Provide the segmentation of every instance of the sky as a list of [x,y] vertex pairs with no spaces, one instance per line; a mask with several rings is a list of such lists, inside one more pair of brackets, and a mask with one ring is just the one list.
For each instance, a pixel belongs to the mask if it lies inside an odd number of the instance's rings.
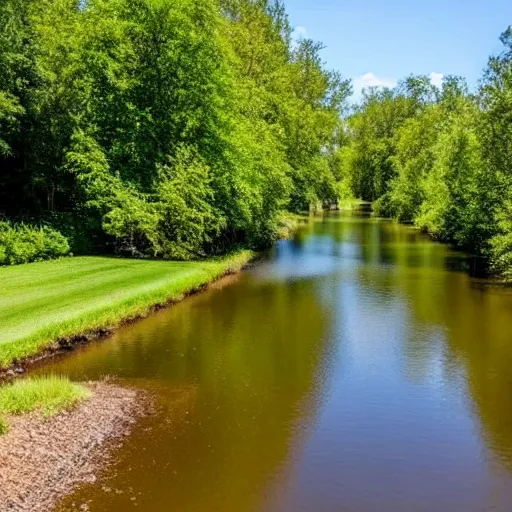
[[500,35],[512,22],[512,0],[355,0],[285,0],[295,37],[307,37],[324,43],[323,57],[329,68],[340,71],[344,77],[353,79],[356,100],[363,86],[374,85],[393,86],[397,80],[411,74],[429,75],[434,83],[440,84],[443,75],[460,75],[466,78],[471,89],[476,86],[490,55],[501,51]]

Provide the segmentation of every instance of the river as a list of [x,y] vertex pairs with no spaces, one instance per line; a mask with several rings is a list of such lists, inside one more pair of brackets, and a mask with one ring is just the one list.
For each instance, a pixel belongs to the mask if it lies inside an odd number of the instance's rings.
[[155,414],[142,420],[115,455],[111,465],[96,482],[82,486],[56,510],[183,512],[253,512],[512,511],[512,290],[470,276],[471,258],[432,241],[412,228],[358,214],[331,213],[304,226],[294,240],[282,241],[249,271],[224,279],[205,292],[117,332],[111,339],[93,344],[40,369],[39,373],[62,373],[76,380],[94,380],[110,375],[125,384],[150,390],[158,406]]

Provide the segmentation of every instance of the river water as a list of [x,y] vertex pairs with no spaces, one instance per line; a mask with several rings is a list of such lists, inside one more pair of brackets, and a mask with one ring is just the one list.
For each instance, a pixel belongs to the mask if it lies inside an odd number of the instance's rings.
[[59,506],[58,510],[182,512],[254,512],[512,511],[512,291],[470,276],[471,258],[432,241],[411,228],[357,214],[333,214],[309,222],[292,241],[284,241],[249,271],[223,280],[205,292],[119,331],[112,339],[86,347],[40,370],[45,373],[61,373],[79,381],[111,376],[123,383],[150,390],[158,404],[156,415],[142,420],[115,455],[113,463],[97,483],[85,485]]

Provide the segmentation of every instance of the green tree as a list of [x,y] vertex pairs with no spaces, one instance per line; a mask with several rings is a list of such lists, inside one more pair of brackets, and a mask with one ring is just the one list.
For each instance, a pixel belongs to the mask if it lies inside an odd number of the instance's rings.
[[435,160],[431,171],[426,178],[424,184],[424,199],[416,223],[434,236],[445,241],[454,242],[458,245],[481,253],[487,248],[487,244],[493,230],[493,210],[492,197],[487,192],[485,170],[481,149],[475,126],[475,118],[473,109],[469,108],[465,112],[456,116],[446,125],[434,147]]
[[496,211],[497,231],[491,242],[492,249],[491,254],[492,262],[495,269],[510,278],[512,265],[512,214],[511,203],[512,177],[512,25],[501,35],[501,41],[504,46],[502,53],[490,58],[480,92],[480,99],[482,106],[481,126],[479,135],[482,142],[483,156],[487,170],[487,180],[486,189],[491,190],[493,194],[493,201]]

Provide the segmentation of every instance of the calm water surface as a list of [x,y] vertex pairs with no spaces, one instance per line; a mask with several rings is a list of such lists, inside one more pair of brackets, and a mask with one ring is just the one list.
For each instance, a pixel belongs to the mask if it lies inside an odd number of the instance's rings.
[[88,504],[89,511],[267,512],[512,511],[512,291],[469,277],[470,259],[433,242],[410,228],[354,215],[331,215],[305,226],[294,241],[281,241],[273,252],[251,270],[217,284],[213,289],[118,332],[111,340],[88,347],[41,370],[66,374],[76,380],[97,379],[108,374],[127,384],[150,390],[159,404],[157,415],[143,420],[115,456],[114,463],[96,483],[82,487],[57,509],[65,512]]

